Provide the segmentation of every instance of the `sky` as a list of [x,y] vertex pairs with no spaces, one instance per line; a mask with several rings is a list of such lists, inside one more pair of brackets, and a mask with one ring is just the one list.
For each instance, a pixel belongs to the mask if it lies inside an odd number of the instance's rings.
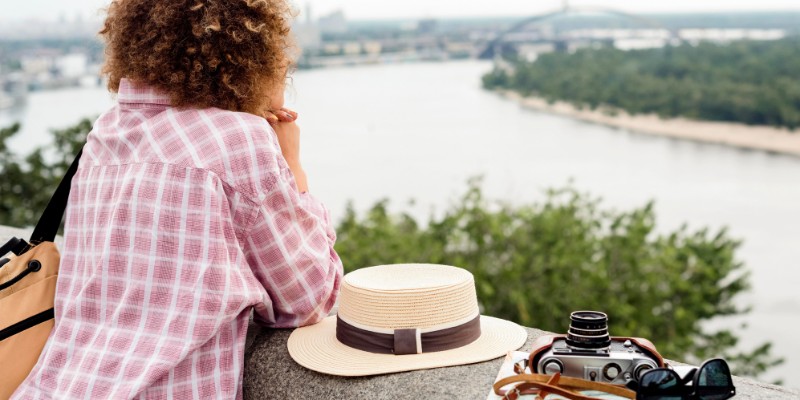
[[[310,2],[313,18],[337,10],[342,10],[348,19],[390,19],[509,16],[531,15],[555,9],[561,5],[562,0],[499,0],[495,1],[477,0],[291,0],[304,13],[306,9],[306,4]],[[571,0],[572,6],[600,6],[638,13],[656,13],[750,11],[800,10],[800,0]],[[62,18],[73,20],[79,16],[84,19],[99,19],[103,16],[98,10],[105,6],[110,0],[3,0],[3,4],[0,8],[0,20],[12,21],[33,20],[55,20]]]

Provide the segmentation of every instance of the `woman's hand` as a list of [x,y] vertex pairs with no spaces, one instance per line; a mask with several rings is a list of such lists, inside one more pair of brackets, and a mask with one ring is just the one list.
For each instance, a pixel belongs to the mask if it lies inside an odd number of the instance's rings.
[[297,117],[297,113],[284,107],[279,110],[271,111],[267,112],[265,116],[275,131],[278,139],[282,154],[294,176],[298,188],[301,193],[308,191],[307,179],[300,162],[300,131],[295,121]]
[[268,111],[265,116],[277,134],[278,141],[283,155],[290,167],[296,166],[300,166],[300,149],[299,128],[296,124],[297,113],[291,110],[282,107],[280,110]]
[[295,111],[289,109],[284,107],[277,110],[270,110],[266,111],[264,116],[270,124],[274,125],[279,122],[293,122],[297,119],[298,115]]

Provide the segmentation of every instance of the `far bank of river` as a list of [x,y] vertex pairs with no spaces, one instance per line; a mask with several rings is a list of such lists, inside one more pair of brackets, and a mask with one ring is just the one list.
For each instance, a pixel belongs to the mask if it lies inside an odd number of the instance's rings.
[[558,101],[551,103],[540,97],[524,97],[512,90],[497,91],[504,97],[518,102],[524,107],[569,117],[585,121],[628,130],[633,132],[670,137],[680,139],[719,144],[741,148],[766,151],[796,156],[800,157],[800,133],[768,126],[753,126],[737,123],[692,120],[683,118],[671,118],[665,119],[653,114],[641,115],[631,115],[621,110],[581,109],[568,102]]

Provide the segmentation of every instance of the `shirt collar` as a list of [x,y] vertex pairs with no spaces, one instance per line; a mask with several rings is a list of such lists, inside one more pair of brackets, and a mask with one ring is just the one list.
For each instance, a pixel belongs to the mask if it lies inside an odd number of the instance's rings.
[[135,83],[125,78],[121,78],[118,93],[118,102],[122,103],[170,105],[170,98],[164,93],[144,84]]

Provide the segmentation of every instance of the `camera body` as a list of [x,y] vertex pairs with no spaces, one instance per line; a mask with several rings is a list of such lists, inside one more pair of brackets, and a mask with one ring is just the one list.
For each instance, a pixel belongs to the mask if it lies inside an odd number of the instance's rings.
[[545,335],[535,341],[527,364],[532,372],[551,375],[557,373],[568,376],[593,381],[622,385],[632,380],[637,381],[645,371],[664,366],[663,359],[650,341],[641,338],[627,337],[610,337],[607,328],[607,317],[605,313],[590,311],[578,311],[571,314],[571,325],[567,335]]

